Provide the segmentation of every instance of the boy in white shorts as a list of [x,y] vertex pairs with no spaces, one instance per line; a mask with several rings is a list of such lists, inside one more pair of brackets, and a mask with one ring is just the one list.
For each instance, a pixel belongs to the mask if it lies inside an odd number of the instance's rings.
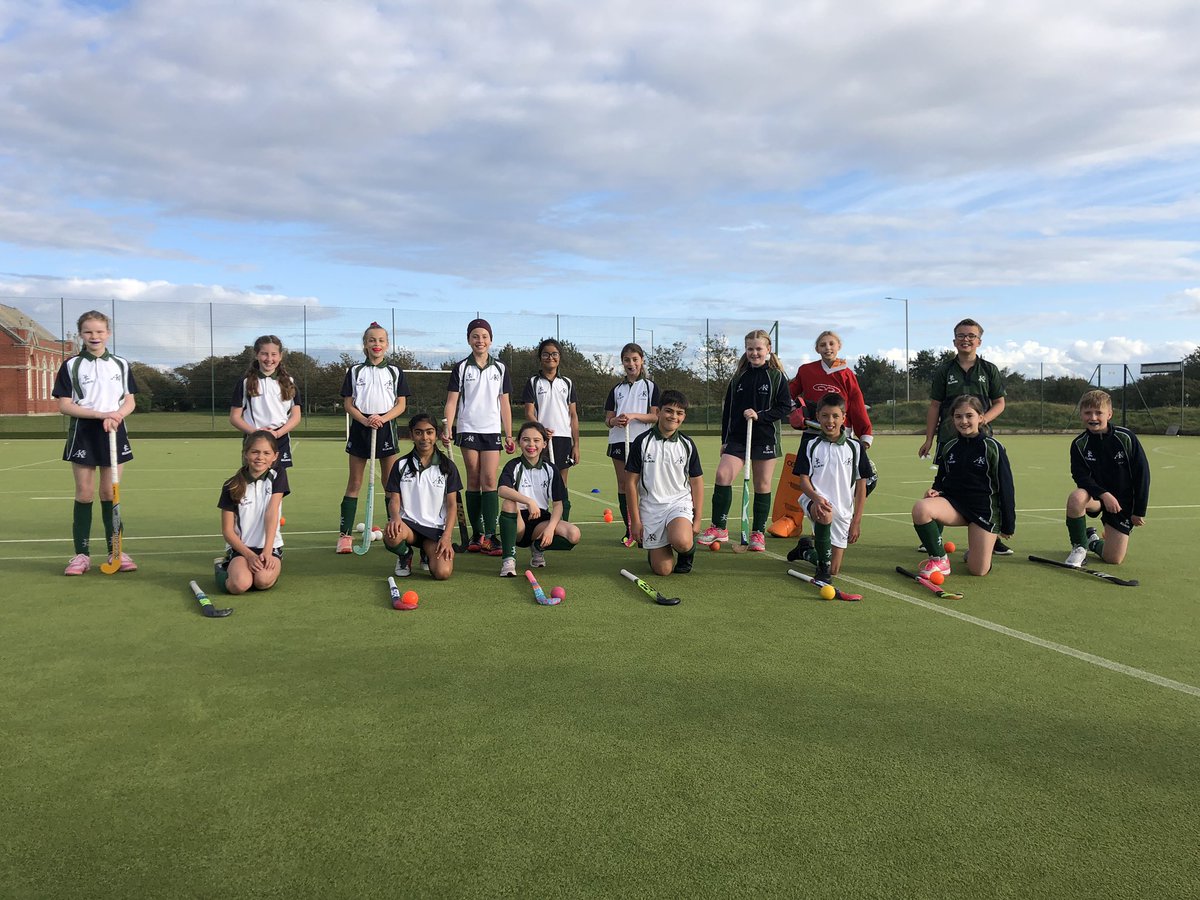
[[867,483],[873,472],[865,447],[858,439],[848,436],[845,429],[846,413],[845,397],[829,392],[819,400],[816,416],[821,432],[808,432],[803,435],[793,470],[802,489],[800,504],[813,524],[814,538],[802,537],[787,557],[789,561],[804,559],[816,566],[817,580],[828,581],[839,572],[845,548],[859,539],[867,491]]
[[657,424],[631,442],[625,469],[630,476],[627,487],[631,537],[648,551],[648,563],[655,575],[686,574],[692,570],[695,550],[695,536],[701,532],[703,487],[702,468],[695,442],[678,431],[686,416],[688,401],[680,391],[664,391],[659,404]]

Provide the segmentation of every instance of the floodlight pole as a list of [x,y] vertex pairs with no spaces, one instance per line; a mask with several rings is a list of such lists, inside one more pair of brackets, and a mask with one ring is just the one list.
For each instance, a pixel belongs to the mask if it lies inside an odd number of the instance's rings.
[[649,328],[635,327],[635,332],[648,332],[650,335],[650,349],[652,353],[655,347],[654,330]]
[[905,311],[905,352],[906,386],[906,402],[911,401],[911,377],[909,367],[909,300],[906,298],[890,297],[885,297],[885,299],[904,303]]

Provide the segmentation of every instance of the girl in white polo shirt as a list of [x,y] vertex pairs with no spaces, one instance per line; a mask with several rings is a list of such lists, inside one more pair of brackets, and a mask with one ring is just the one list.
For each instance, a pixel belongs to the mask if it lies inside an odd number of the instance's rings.
[[[403,371],[399,366],[386,364],[385,359],[389,345],[388,330],[374,321],[363,333],[364,362],[349,367],[341,389],[345,411],[351,420],[345,450],[348,455],[349,475],[346,490],[340,506],[340,525],[336,553],[352,553],[352,536],[364,471],[371,454],[371,433],[375,433],[374,451],[381,464],[381,483],[385,485],[399,453],[398,431],[394,421],[405,411],[410,391]],[[363,523],[368,530],[373,523]]]
[[230,423],[245,435],[261,430],[269,431],[277,438],[279,456],[274,468],[283,469],[290,468],[293,463],[289,434],[301,421],[301,401],[295,381],[286,371],[283,361],[284,350],[279,337],[272,335],[264,335],[255,340],[254,357],[243,379],[235,386],[231,402]]
[[217,580],[229,594],[241,594],[251,589],[267,590],[275,584],[280,574],[283,551],[283,537],[278,525],[283,497],[289,493],[286,470],[277,467],[279,441],[270,431],[258,430],[243,439],[243,465],[223,486],[218,505],[221,510],[222,532],[226,542],[226,558],[217,568]]
[[393,467],[386,486],[388,521],[383,533],[385,548],[399,556],[394,574],[405,577],[411,572],[412,544],[416,544],[428,556],[430,573],[435,580],[446,580],[453,573],[454,553],[448,524],[457,520],[456,494],[462,487],[457,467],[437,446],[437,430],[429,414],[419,413],[410,419],[409,428],[413,443],[412,451],[401,457]]
[[508,367],[489,353],[493,338],[490,324],[485,319],[474,319],[467,325],[467,337],[472,353],[451,368],[444,414],[443,442],[448,445],[452,439],[461,448],[465,470],[467,515],[475,531],[467,550],[493,556],[502,556],[501,542],[497,536],[500,505],[497,491],[501,445],[511,454],[516,450],[512,434],[511,385]]
[[[113,486],[108,434],[115,431],[119,473],[132,457],[124,420],[134,410],[136,387],[129,362],[108,352],[111,325],[107,316],[93,309],[79,317],[76,326],[82,346],[78,355],[64,361],[59,371],[52,391],[61,413],[71,418],[63,459],[72,463],[75,491],[72,529],[75,554],[65,569],[65,575],[83,575],[90,567],[90,542],[96,469],[100,469],[101,510],[110,560],[112,555],[113,525]],[[121,553],[119,572],[135,571],[138,567],[127,554]]]

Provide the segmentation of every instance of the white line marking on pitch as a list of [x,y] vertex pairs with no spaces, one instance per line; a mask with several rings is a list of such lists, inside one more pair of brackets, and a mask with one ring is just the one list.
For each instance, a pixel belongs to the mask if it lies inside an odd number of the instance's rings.
[[[1051,641],[943,606],[903,594],[863,580],[840,575],[840,579],[861,588],[872,590],[889,597],[966,622],[1009,637],[1089,663],[1108,670],[1142,680],[1165,688],[1200,698],[1200,687],[1174,680],[1065,645]],[[769,555],[781,560],[786,559],[770,552]]]

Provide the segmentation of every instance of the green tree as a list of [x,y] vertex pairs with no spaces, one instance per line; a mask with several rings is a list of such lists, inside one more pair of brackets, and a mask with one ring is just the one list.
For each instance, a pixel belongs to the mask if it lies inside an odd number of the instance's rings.
[[[854,366],[855,373],[867,404],[872,405],[890,402],[894,399],[903,400],[905,395],[905,383],[903,371],[886,358],[867,354],[859,357]],[[922,389],[920,396],[924,396],[926,392]]]
[[956,354],[954,350],[938,351],[924,349],[917,352],[910,362],[910,369],[912,384],[922,386],[920,393],[924,394],[930,383],[934,372],[939,365],[954,358]]

